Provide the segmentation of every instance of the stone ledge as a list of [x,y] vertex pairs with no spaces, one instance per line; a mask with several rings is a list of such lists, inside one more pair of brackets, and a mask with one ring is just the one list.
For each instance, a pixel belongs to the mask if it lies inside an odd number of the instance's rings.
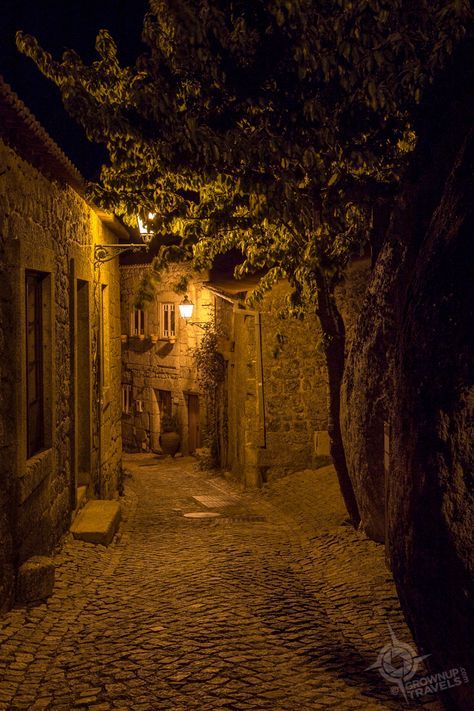
[[108,546],[111,542],[118,528],[121,516],[120,504],[118,501],[104,500],[94,500],[88,502],[79,512],[74,521],[70,529],[71,532],[75,538],[86,542]]
[[24,475],[19,477],[17,485],[18,497],[19,504],[23,504],[47,476],[52,472],[53,462],[53,453],[52,449],[48,449],[34,456],[27,461]]

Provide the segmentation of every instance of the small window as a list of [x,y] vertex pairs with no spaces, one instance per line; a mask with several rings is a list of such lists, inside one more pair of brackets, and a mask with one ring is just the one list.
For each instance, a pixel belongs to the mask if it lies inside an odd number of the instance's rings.
[[122,410],[123,414],[130,414],[131,408],[132,389],[130,384],[122,384]]
[[176,334],[175,303],[163,303],[162,302],[160,312],[161,337],[166,338],[174,338]]
[[138,308],[134,308],[131,313],[131,317],[130,336],[139,336],[145,334],[145,314],[143,309]]
[[25,285],[26,349],[26,386],[27,408],[27,457],[29,458],[43,449],[45,445],[44,416],[44,383],[43,360],[44,337],[43,330],[43,283],[44,275],[32,272],[27,272]]

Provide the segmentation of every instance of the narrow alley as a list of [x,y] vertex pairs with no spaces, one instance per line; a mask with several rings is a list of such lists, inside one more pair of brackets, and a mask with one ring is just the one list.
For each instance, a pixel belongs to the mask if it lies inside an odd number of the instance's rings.
[[[54,559],[57,566],[54,595],[45,603],[11,611],[0,621],[1,667],[0,710],[30,709],[150,710],[274,709],[279,711],[325,709],[373,711],[406,708],[403,698],[373,668],[380,650],[390,641],[389,623],[400,641],[413,644],[401,615],[393,585],[383,563],[383,549],[344,524],[344,516],[331,467],[306,471],[276,483],[259,493],[243,492],[223,479],[198,469],[193,458],[170,459],[146,454],[123,456],[127,474],[121,527],[113,544],[107,548],[69,539]],[[436,701],[423,708],[440,709]],[[188,519],[187,513],[202,514]]]

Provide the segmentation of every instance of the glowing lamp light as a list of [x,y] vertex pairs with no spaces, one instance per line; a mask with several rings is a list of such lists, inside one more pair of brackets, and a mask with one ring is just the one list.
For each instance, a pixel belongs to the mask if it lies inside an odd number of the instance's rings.
[[191,318],[193,313],[194,305],[188,298],[187,294],[179,305],[180,316],[185,319]]
[[156,213],[148,212],[148,214],[144,221],[140,215],[137,215],[137,219],[138,227],[140,234],[143,239],[148,242],[153,238],[154,232],[147,227],[148,221],[152,221],[156,217]]

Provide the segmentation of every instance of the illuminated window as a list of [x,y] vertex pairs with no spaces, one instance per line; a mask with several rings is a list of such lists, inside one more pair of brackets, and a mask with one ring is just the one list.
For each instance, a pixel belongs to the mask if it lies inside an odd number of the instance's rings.
[[160,335],[164,338],[174,338],[176,335],[176,328],[175,305],[174,303],[161,303],[160,308]]
[[134,308],[131,313],[130,322],[130,336],[139,336],[145,334],[145,314],[143,309],[138,308]]

